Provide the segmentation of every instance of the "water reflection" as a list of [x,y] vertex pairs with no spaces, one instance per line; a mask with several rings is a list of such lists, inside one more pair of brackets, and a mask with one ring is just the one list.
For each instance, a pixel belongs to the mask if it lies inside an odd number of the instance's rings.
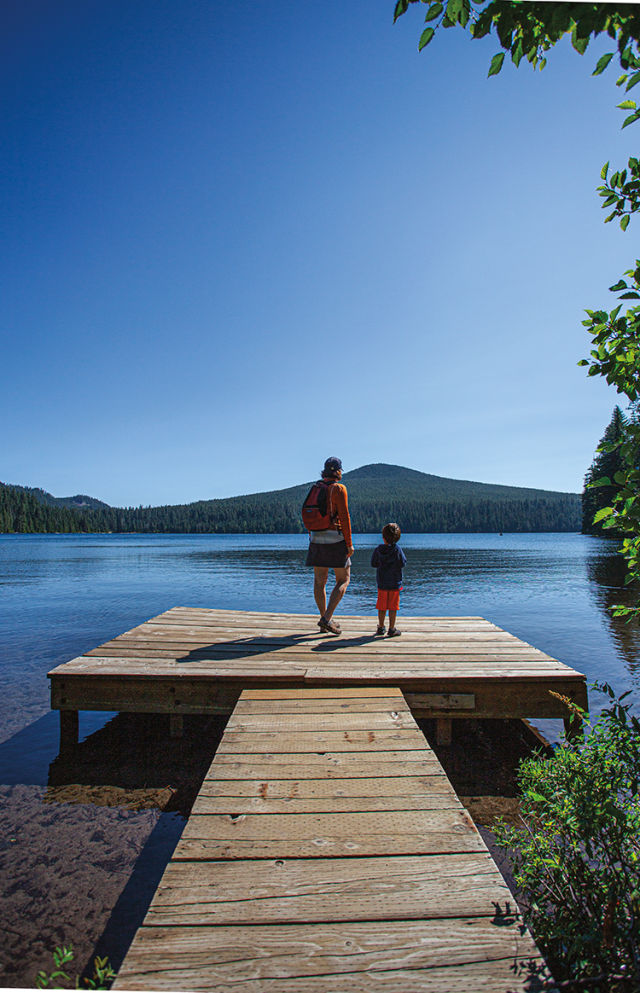
[[618,546],[608,541],[601,551],[594,550],[587,560],[586,569],[592,598],[599,610],[612,639],[630,674],[640,673],[640,627],[637,621],[613,616],[612,609],[615,605],[633,606],[637,604],[640,591],[637,584],[625,585],[626,569],[625,559],[614,549]]

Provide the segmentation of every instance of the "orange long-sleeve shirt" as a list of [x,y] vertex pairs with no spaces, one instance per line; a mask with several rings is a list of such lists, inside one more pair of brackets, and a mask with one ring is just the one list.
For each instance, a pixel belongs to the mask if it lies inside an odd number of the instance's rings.
[[331,504],[331,511],[333,523],[332,528],[339,530],[342,532],[347,548],[352,547],[352,537],[350,517],[348,507],[348,500],[346,487],[342,483],[336,482],[330,488],[329,493]]

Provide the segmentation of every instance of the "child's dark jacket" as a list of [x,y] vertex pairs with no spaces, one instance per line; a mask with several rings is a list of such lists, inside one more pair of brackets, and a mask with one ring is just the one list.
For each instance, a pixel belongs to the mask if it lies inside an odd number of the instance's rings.
[[401,548],[396,544],[391,545],[381,544],[374,550],[371,560],[371,565],[377,569],[377,589],[388,590],[402,589],[402,571],[406,563],[406,558]]

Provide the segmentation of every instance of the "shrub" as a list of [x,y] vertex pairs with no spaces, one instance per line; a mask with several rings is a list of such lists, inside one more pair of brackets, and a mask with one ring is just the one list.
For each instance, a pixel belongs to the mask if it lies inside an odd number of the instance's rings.
[[629,713],[630,706],[606,684],[594,686],[609,697],[608,705],[593,725],[586,717],[584,734],[577,739],[564,741],[547,760],[540,757],[524,760],[519,770],[522,827],[513,827],[500,823],[496,830],[499,844],[512,850],[514,875],[526,907],[524,915],[557,980],[573,980],[568,988],[601,991],[640,990],[640,802],[638,795],[640,776],[640,721]]

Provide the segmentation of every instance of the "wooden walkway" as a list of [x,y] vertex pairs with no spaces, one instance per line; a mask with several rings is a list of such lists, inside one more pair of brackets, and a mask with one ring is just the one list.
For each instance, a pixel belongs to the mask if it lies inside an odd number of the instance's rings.
[[517,917],[516,906],[482,840],[418,728],[399,689],[361,686],[342,688],[247,690],[240,697],[176,850],[115,982],[116,989],[203,990],[231,993],[429,993],[537,990],[541,985],[530,969],[543,965],[539,951]]
[[72,741],[79,709],[169,713],[178,727],[180,715],[191,713],[230,713],[243,688],[376,685],[401,687],[415,716],[441,718],[441,733],[446,737],[445,721],[453,717],[533,718],[566,717],[567,708],[550,690],[587,707],[586,677],[480,617],[402,617],[402,638],[375,638],[375,617],[340,616],[344,634],[337,638],[319,633],[316,616],[232,611],[176,607],[50,671],[52,708],[60,710],[65,733]]

